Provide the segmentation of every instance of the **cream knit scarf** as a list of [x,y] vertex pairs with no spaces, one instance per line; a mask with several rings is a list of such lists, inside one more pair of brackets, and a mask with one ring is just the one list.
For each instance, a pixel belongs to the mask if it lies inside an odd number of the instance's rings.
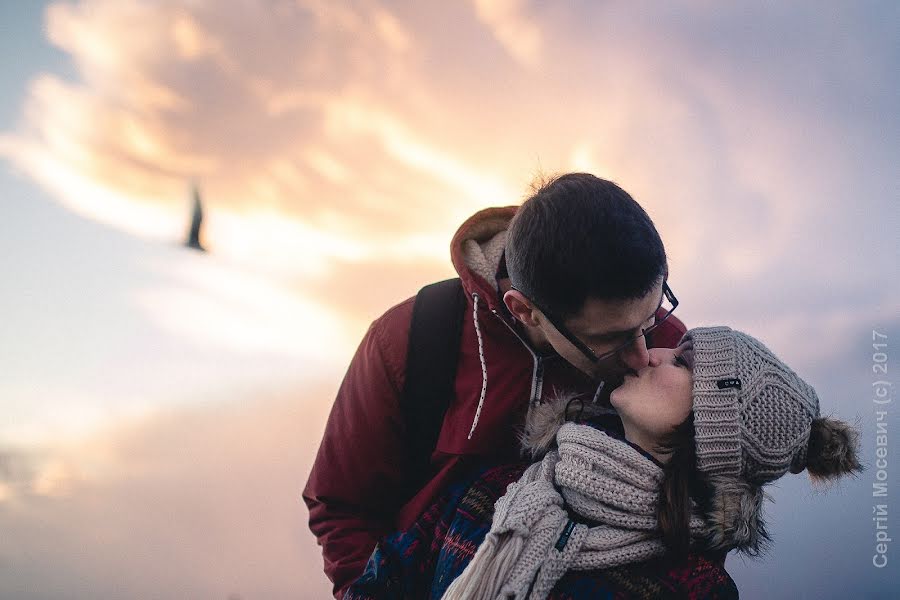
[[[544,599],[563,575],[570,569],[587,571],[643,561],[662,555],[665,550],[658,532],[656,512],[662,469],[630,445],[588,425],[565,423],[556,434],[558,449],[550,451],[541,461],[530,466],[496,503],[492,527],[467,568],[445,593],[444,600]],[[695,514],[690,523],[692,536],[702,536],[705,532],[703,521]],[[570,517],[570,512],[580,520],[593,522],[595,526],[576,524]]]

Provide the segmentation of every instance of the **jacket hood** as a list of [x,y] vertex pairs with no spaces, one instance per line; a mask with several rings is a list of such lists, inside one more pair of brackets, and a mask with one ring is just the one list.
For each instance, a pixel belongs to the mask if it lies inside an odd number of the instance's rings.
[[473,215],[460,226],[451,242],[451,260],[469,297],[474,293],[478,294],[491,310],[498,309],[499,302],[496,275],[505,246],[508,226],[519,206],[508,206],[484,209]]
[[478,404],[468,436],[471,440],[476,429],[487,394],[488,378],[487,362],[484,349],[484,341],[479,320],[479,312],[486,308],[500,315],[501,303],[496,276],[505,247],[507,230],[510,222],[518,209],[517,205],[498,208],[488,208],[476,213],[462,224],[451,241],[451,256],[452,262],[461,280],[471,311],[478,347],[478,354],[481,365],[482,383]]

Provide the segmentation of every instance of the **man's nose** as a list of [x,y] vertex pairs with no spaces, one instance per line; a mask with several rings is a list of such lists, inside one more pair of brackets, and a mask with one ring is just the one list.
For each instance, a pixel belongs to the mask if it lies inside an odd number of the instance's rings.
[[646,341],[645,337],[641,336],[630,345],[620,352],[621,359],[625,366],[636,372],[646,367],[650,364],[651,356],[646,346]]
[[662,364],[666,353],[665,349],[654,348],[648,350],[649,357],[648,366],[656,367]]

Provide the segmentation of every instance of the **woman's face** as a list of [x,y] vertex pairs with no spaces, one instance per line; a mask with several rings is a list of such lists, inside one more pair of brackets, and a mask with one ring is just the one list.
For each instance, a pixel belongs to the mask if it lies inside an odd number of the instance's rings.
[[635,374],[626,375],[623,383],[611,393],[610,399],[623,421],[627,434],[629,429],[638,435],[643,443],[654,443],[687,419],[692,408],[692,373],[680,355],[684,347],[674,349],[662,348],[649,349],[649,365]]

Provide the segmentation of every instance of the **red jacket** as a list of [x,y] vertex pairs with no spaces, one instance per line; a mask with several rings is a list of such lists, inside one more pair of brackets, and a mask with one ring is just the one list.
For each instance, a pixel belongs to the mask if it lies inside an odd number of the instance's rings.
[[[593,397],[597,387],[558,355],[538,356],[520,335],[503,308],[494,282],[507,227],[518,207],[483,209],[461,225],[451,244],[451,256],[468,298],[455,385],[456,396],[447,411],[431,462],[432,478],[412,499],[399,496],[410,473],[404,419],[398,407],[404,384],[408,340],[414,297],[398,304],[372,323],[350,364],[335,401],[303,497],[310,511],[310,528],[322,546],[326,573],[334,584],[335,598],[341,598],[346,587],[362,573],[377,541],[391,531],[407,528],[450,482],[458,469],[479,457],[516,457],[519,450],[514,428],[521,423],[530,400],[543,400],[558,390],[575,390]],[[686,329],[673,315],[652,336],[656,347],[675,347]],[[471,431],[483,389],[484,396],[476,427]]]

